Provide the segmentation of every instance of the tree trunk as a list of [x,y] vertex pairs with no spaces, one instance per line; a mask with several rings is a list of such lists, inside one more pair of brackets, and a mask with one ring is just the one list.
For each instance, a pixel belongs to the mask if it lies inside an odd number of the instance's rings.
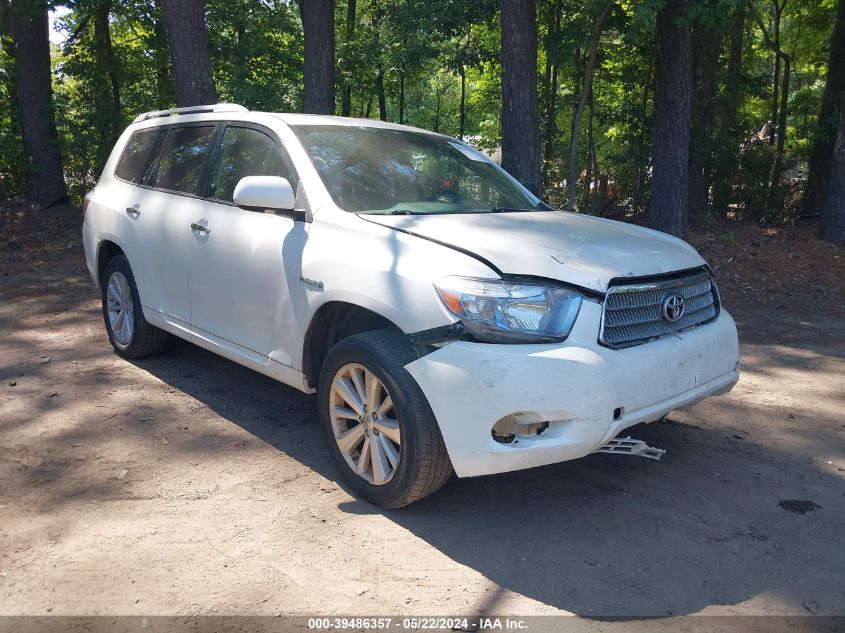
[[111,11],[111,0],[100,0],[94,8],[94,25],[95,61],[97,73],[97,85],[95,106],[97,113],[97,119],[101,127],[97,166],[98,171],[102,169],[118,137],[122,131],[120,94],[116,71],[116,65],[110,32],[109,18]]
[[596,204],[596,210],[598,215],[603,215],[608,204],[609,182],[609,176],[605,173],[601,173],[599,179],[598,192]]
[[550,87],[546,116],[546,140],[544,154],[544,160],[548,161],[552,159],[554,155],[554,142],[557,130],[555,122],[556,118],[559,67],[558,64],[553,64],[551,68]]
[[152,53],[155,66],[156,82],[156,103],[158,109],[167,109],[173,106],[175,99],[174,85],[163,11],[162,0],[155,0],[154,13],[154,22],[152,32]]
[[708,208],[712,157],[712,134],[713,102],[716,96],[717,88],[716,73],[718,62],[720,38],[713,28],[700,23],[693,27],[692,73],[693,77],[693,100],[691,112],[691,135],[689,169],[689,202],[688,217],[697,220],[702,220]]
[[433,132],[440,133],[441,102],[441,96],[442,96],[440,83],[439,80],[436,80],[435,87],[435,112],[433,128]]
[[636,204],[644,207],[645,186],[648,176],[648,162],[646,146],[647,138],[646,140],[648,117],[648,103],[652,92],[653,74],[653,64],[652,64],[644,81],[643,86],[640,115],[640,124],[637,136],[637,179],[634,199]]
[[[546,103],[544,130],[545,142],[544,146],[543,159],[547,161],[552,160],[554,153],[554,142],[556,134],[556,114],[559,64],[551,61],[547,50],[546,71],[545,79]],[[562,13],[562,0],[556,0],[548,18],[550,38],[556,39],[559,37]]]
[[654,139],[652,165],[652,183],[648,217],[648,226],[681,237],[685,234],[687,220],[691,99],[691,34],[689,25],[676,23],[684,12],[685,0],[670,0],[657,17],[657,27],[656,80],[654,114]]
[[405,77],[404,72],[400,72],[399,75],[400,82],[399,97],[399,123],[404,125],[405,121]]
[[167,35],[174,72],[176,99],[178,107],[212,104],[217,103],[218,99],[213,78],[208,39],[205,23],[204,5],[202,0],[163,0],[163,4]]
[[502,167],[535,194],[540,191],[539,118],[537,92],[537,51],[536,8],[534,0],[501,0],[502,44]]
[[[355,36],[357,0],[347,0],[346,31],[346,38],[347,48],[349,49],[354,41]],[[341,115],[347,117],[351,116],[352,93],[352,78],[347,76],[347,82],[344,88],[342,99],[341,111]],[[350,74],[351,76],[351,70],[347,69]]]
[[782,208],[782,201],[778,191],[780,187],[783,168],[784,150],[786,138],[787,124],[787,112],[790,87],[791,59],[789,55],[782,53],[781,56],[783,60],[783,74],[781,90],[781,101],[779,109],[779,118],[777,126],[777,138],[776,153],[769,195],[776,197],[778,201],[777,208]]
[[462,141],[464,139],[466,124],[466,70],[464,66],[460,67],[461,90],[459,120],[459,137]]
[[588,156],[586,177],[584,182],[586,183],[586,192],[584,209],[595,210],[595,197],[590,195],[595,191],[593,184],[599,178],[594,135],[594,103],[593,92],[590,90],[587,109],[588,114],[587,121],[587,138]]
[[830,52],[825,86],[817,125],[813,135],[813,140],[809,162],[809,174],[803,212],[807,214],[819,213],[826,200],[836,134],[836,130],[840,115],[840,105],[839,96],[845,89],[845,13],[845,0],[839,0],[836,17],[830,43]]
[[384,71],[380,66],[377,71],[376,82],[376,86],[379,110],[379,118],[383,121],[387,121],[386,96],[384,82]]
[[773,13],[772,18],[774,65],[772,92],[771,119],[769,130],[769,145],[774,146],[779,107],[780,101],[779,97],[781,64],[780,45],[780,31],[782,11],[786,4],[786,0],[781,6],[777,0],[772,0]]
[[584,74],[581,94],[573,116],[572,129],[569,152],[569,167],[567,184],[568,194],[566,210],[572,212],[574,209],[577,192],[577,183],[578,173],[577,154],[580,126],[587,100],[592,90],[592,82],[595,69],[598,49],[603,28],[610,10],[610,5],[606,5],[594,22],[587,62]]
[[249,77],[249,73],[248,62],[250,54],[246,46],[247,40],[246,23],[250,17],[240,12],[232,18],[232,26],[235,32],[235,49],[231,55],[230,63],[233,63],[231,86],[242,87],[248,85]]
[[335,74],[334,0],[300,0],[300,9],[304,34],[304,84],[303,111],[307,113],[322,114],[334,114],[335,110],[334,92]]
[[721,135],[724,140],[714,168],[713,191],[713,208],[716,213],[726,217],[731,200],[732,184],[737,168],[737,157],[741,140],[738,122],[738,113],[742,98],[742,66],[746,17],[744,4],[740,4],[730,26],[730,45],[727,71],[724,82],[725,88],[720,117]]
[[47,206],[67,200],[67,194],[58,146],[53,106],[52,79],[50,60],[48,11],[47,2],[27,2],[23,0],[13,0],[12,5],[12,33],[15,46],[14,55],[15,78],[22,138],[29,165],[29,194],[32,201]]
[[820,238],[839,245],[845,245],[845,89],[840,93],[840,119],[831,162],[826,202],[822,209],[822,217],[820,231]]

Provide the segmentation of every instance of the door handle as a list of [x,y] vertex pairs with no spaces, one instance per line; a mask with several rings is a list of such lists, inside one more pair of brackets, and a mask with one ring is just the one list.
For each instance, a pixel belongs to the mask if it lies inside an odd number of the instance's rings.
[[125,210],[126,214],[133,218],[138,218],[141,212],[139,207],[136,203],[136,205],[128,207]]
[[192,230],[202,232],[200,233],[208,234],[212,231],[207,225],[195,222],[192,222],[190,226]]

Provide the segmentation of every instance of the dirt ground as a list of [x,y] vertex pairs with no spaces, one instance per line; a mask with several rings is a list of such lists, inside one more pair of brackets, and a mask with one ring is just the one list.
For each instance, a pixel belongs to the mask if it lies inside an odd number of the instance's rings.
[[[302,614],[576,614],[580,616],[664,616],[694,614],[845,615],[845,252],[814,240],[812,227],[763,228],[725,225],[695,228],[690,239],[715,266],[725,304],[738,321],[742,346],[742,379],[732,393],[671,414],[666,422],[635,428],[629,434],[669,451],[662,461],[603,454],[530,471],[451,482],[435,496],[400,511],[383,511],[362,503],[338,486],[315,421],[314,399],[189,344],[174,340],[165,355],[130,363],[113,355],[104,333],[98,295],[86,273],[79,236],[79,210],[32,211],[8,203],[0,216],[0,615]],[[788,502],[797,500],[814,509],[801,514]]]

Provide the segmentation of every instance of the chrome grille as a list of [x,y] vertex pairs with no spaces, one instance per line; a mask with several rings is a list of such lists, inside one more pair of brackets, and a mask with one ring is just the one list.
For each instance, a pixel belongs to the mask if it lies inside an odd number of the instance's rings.
[[[715,319],[719,311],[718,295],[710,274],[706,270],[684,276],[644,283],[612,285],[608,290],[604,304],[600,337],[600,342],[610,347],[624,347],[638,344],[704,324]],[[684,308],[681,318],[673,322],[664,318],[662,305],[665,298],[675,293],[682,295]]]

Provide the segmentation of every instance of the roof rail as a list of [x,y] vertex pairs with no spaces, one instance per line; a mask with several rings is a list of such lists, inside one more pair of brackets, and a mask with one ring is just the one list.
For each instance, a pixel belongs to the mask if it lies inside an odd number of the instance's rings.
[[163,110],[147,112],[139,115],[134,121],[135,123],[156,118],[166,117],[174,115],[191,114],[218,112],[248,112],[248,109],[241,105],[229,103],[218,103],[214,104],[185,107],[180,107]]

